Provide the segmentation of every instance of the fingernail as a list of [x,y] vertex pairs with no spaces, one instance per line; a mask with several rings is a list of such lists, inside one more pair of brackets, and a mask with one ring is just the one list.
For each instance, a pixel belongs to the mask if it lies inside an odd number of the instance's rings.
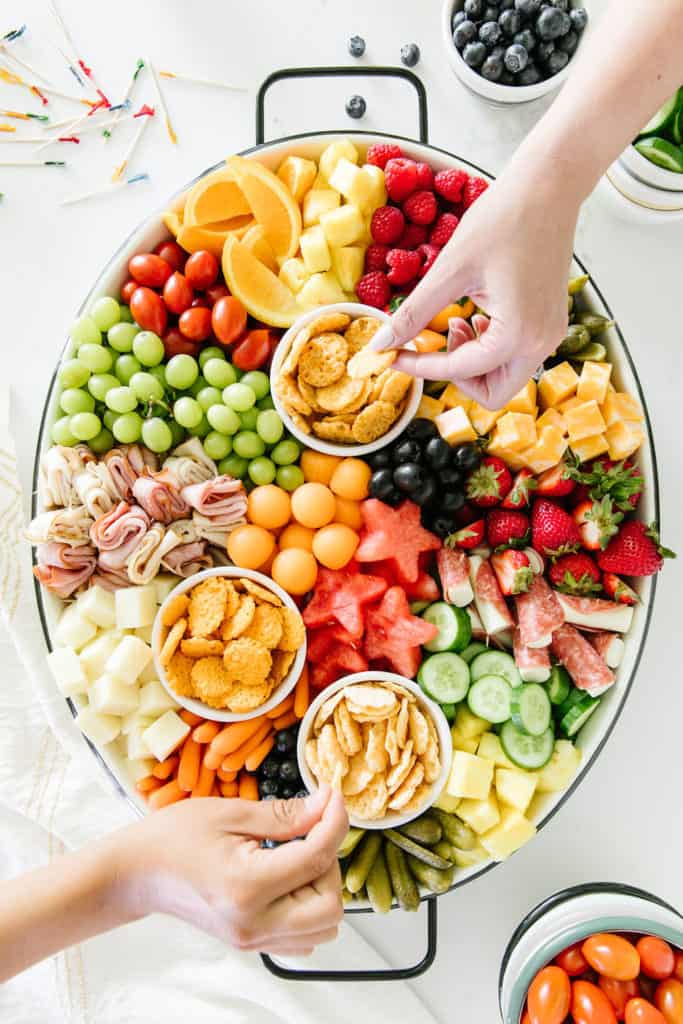
[[372,350],[377,351],[381,351],[392,346],[394,342],[393,332],[390,324],[384,324],[376,333],[370,341],[367,347]]

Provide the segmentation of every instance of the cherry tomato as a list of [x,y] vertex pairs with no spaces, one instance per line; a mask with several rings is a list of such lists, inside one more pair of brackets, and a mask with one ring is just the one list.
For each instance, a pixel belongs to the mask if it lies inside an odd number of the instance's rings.
[[599,978],[598,985],[607,997],[614,1008],[618,1020],[623,1020],[626,1005],[629,1000],[640,995],[640,987],[637,980],[620,981],[602,976]]
[[537,973],[530,986],[527,995],[527,1002],[528,1012],[531,1024],[563,1024],[569,1010],[571,995],[571,988],[568,976],[562,969],[556,966],[551,965],[542,969]]
[[619,980],[625,981],[637,978],[640,970],[640,959],[637,949],[629,942],[620,935],[609,933],[598,933],[585,940],[582,946],[582,952],[589,964],[602,975]]
[[669,978],[661,983],[657,988],[655,994],[655,1004],[666,1020],[667,1024],[683,1024],[683,984],[674,978]]
[[581,943],[576,943],[562,951],[559,955],[555,957],[555,963],[567,973],[571,977],[578,977],[588,970],[589,965],[581,951]]
[[128,267],[130,275],[141,285],[152,288],[161,288],[174,271],[169,263],[156,254],[150,253],[136,254],[129,262]]
[[664,980],[673,974],[675,963],[674,950],[664,939],[654,936],[642,936],[635,945],[640,956],[641,970],[646,976],[656,980]]
[[640,994],[642,996],[653,1003],[657,986],[657,982],[653,979],[649,978],[645,974],[641,974],[639,978]]
[[129,304],[131,296],[138,286],[137,281],[130,279],[125,282],[120,291],[121,299],[124,303]]
[[152,331],[160,336],[165,332],[168,317],[166,306],[161,296],[149,288],[140,286],[136,288],[131,297],[129,304],[131,313],[134,319],[141,328]]
[[205,290],[205,297],[212,306],[221,298],[230,295],[229,291],[227,287],[224,283],[216,283]]
[[617,1019],[613,1007],[605,994],[598,987],[587,981],[577,980],[572,985],[571,1013],[574,1024],[616,1024]]
[[238,299],[232,296],[221,297],[215,304],[212,313],[212,327],[217,339],[224,345],[228,345],[237,340],[245,332],[247,320],[247,311]]
[[185,337],[195,342],[200,342],[206,340],[209,336],[211,332],[211,311],[203,307],[195,307],[187,310],[180,316],[178,325],[181,332]]
[[187,258],[187,254],[176,241],[166,240],[155,247],[154,253],[163,259],[172,267],[174,271],[182,271]]
[[206,308],[210,308],[210,304],[204,295],[199,295],[194,298],[191,304],[192,308],[201,307]]
[[200,250],[190,256],[185,266],[185,274],[193,287],[202,290],[207,288],[215,283],[219,270],[218,260],[211,252]]
[[174,272],[165,283],[163,291],[163,298],[169,311],[178,315],[183,313],[187,309],[191,307],[194,297],[194,291],[184,275],[178,272]]
[[236,344],[231,354],[231,360],[237,368],[246,371],[259,369],[270,357],[271,351],[268,331],[262,330],[251,330]]
[[177,327],[169,327],[162,339],[167,360],[178,354],[188,354],[194,356],[198,355],[199,343],[191,341],[183,335]]
[[683,952],[677,950],[674,955],[675,963],[673,974],[674,977],[683,983]]
[[625,1011],[625,1024],[667,1024],[666,1019],[660,1011],[647,1000],[640,998],[636,998],[628,1001]]

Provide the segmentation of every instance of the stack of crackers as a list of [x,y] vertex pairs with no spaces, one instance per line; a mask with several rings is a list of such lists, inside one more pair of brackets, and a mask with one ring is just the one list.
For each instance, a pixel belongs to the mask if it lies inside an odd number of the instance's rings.
[[415,696],[403,687],[388,681],[352,684],[340,689],[322,704],[313,722],[312,733],[305,746],[306,761],[315,778],[341,790],[348,812],[360,820],[378,820],[391,811],[405,813],[420,810],[441,770],[438,734],[431,717],[419,708]]
[[158,658],[171,687],[179,696],[196,698],[212,708],[226,709],[235,713],[248,713],[263,705],[289,672],[297,652],[305,640],[305,628],[300,613],[285,606],[276,594],[251,580],[211,576],[186,592],[172,597],[161,613],[163,627],[168,631],[163,638]]
[[365,316],[353,320],[345,313],[329,312],[310,320],[293,338],[274,385],[274,392],[294,424],[306,434],[312,433],[324,440],[344,444],[366,444],[376,440],[388,431],[404,410],[413,379],[407,374],[390,369],[397,355],[395,350],[376,352],[365,347],[382,324],[379,319]]

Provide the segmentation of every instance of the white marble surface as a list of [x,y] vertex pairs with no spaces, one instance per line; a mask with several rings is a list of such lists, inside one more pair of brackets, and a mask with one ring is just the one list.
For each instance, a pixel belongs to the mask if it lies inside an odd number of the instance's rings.
[[[492,109],[464,91],[447,67],[442,49],[438,1],[390,0],[334,2],[330,0],[219,0],[89,3],[84,0],[61,0],[60,6],[84,54],[114,97],[123,90],[137,56],[149,54],[160,66],[249,85],[247,96],[171,82],[164,89],[180,143],[172,148],[158,123],[152,126],[131,170],[149,170],[152,182],[82,206],[61,207],[62,198],[104,182],[127,145],[127,126],[107,145],[95,137],[79,146],[57,146],[71,165],[64,170],[0,170],[0,241],[0,286],[3,377],[11,376],[12,406],[26,483],[44,395],[70,320],[95,276],[130,229],[148,212],[202,168],[253,142],[255,87],[274,68],[293,65],[347,63],[345,39],[355,32],[367,38],[367,62],[396,64],[401,43],[417,40],[424,54],[417,70],[428,89],[432,141],[496,172],[544,108],[544,103],[517,109]],[[566,807],[528,848],[484,878],[440,900],[439,952],[435,967],[413,985],[439,1020],[495,1021],[498,968],[505,943],[521,916],[536,902],[567,884],[596,879],[620,880],[644,886],[675,903],[683,904],[680,726],[683,710],[680,664],[680,569],[673,563],[660,581],[651,631],[637,681],[624,714],[599,761]],[[649,223],[613,201],[608,188],[601,185],[583,211],[576,247],[608,299],[630,345],[648,400],[658,452],[665,539],[673,548],[683,549],[680,417],[683,304],[681,280],[682,222]],[[364,82],[350,88],[343,82],[305,85],[274,95],[267,120],[270,135],[310,128],[337,129],[352,125],[344,113],[345,96],[356,90],[368,96],[368,117],[359,125],[414,134],[417,114],[407,93]],[[61,88],[76,91],[49,42],[56,35],[45,3],[38,0],[4,0],[1,31],[26,20],[31,30],[16,52],[52,71]],[[421,939],[421,920],[395,913],[388,922],[364,919],[360,927],[394,962],[415,960]],[[0,83],[0,105],[38,109],[27,93]],[[14,157],[20,147],[0,146],[0,160]],[[77,108],[65,104],[54,107],[60,118]],[[152,100],[147,84],[138,95]]]

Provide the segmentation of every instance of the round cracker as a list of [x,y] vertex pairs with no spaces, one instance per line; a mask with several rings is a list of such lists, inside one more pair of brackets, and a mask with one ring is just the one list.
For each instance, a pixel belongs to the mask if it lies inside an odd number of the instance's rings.
[[352,411],[353,406],[358,407],[362,403],[365,386],[365,380],[353,380],[345,374],[336,383],[317,389],[317,400],[319,405],[328,412],[337,413]]
[[313,423],[313,432],[322,439],[333,443],[346,444],[353,444],[352,424],[339,418],[331,417],[327,417],[324,419]]
[[293,374],[297,367],[300,356],[308,341],[315,336],[324,332],[334,332],[342,330],[348,326],[351,318],[347,314],[328,312],[315,317],[304,326],[293,338],[288,352],[282,364],[281,372],[285,375]]
[[379,319],[372,317],[359,317],[350,324],[344,335],[349,349],[350,356],[366,345],[372,338],[382,325],[382,323]]
[[360,444],[370,443],[377,439],[387,432],[397,417],[398,412],[394,406],[389,403],[381,401],[375,401],[363,409],[356,418],[352,428],[352,437]]
[[252,638],[241,636],[227,644],[223,656],[223,661],[226,673],[230,681],[249,687],[255,687],[264,683],[271,669],[272,661],[270,652],[265,645]]
[[298,369],[299,379],[315,388],[324,387],[334,383],[343,376],[348,358],[348,346],[343,336],[336,333],[323,333],[311,339],[306,345],[299,358]]

